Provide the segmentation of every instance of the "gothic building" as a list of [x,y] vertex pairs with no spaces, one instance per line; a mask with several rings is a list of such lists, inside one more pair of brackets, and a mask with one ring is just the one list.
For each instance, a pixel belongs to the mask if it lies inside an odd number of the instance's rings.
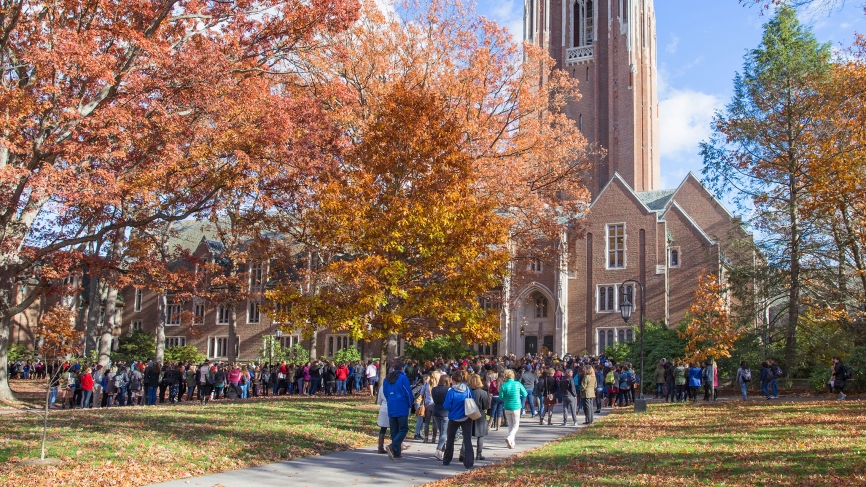
[[676,189],[660,189],[661,171],[659,152],[659,105],[657,91],[657,45],[653,0],[525,0],[524,40],[546,49],[558,67],[578,79],[582,98],[565,108],[589,142],[605,149],[589,179],[592,201],[585,223],[586,235],[570,241],[563,234],[558,257],[548,262],[513,262],[510,282],[504,287],[502,337],[496,349],[519,355],[547,350],[560,354],[597,354],[613,343],[633,340],[633,330],[620,318],[619,305],[625,290],[640,304],[639,290],[620,288],[623,282],[633,279],[643,284],[646,294],[646,319],[674,325],[683,319],[691,303],[697,280],[702,271],[712,272],[724,279],[739,239],[750,239],[734,216],[690,173]]

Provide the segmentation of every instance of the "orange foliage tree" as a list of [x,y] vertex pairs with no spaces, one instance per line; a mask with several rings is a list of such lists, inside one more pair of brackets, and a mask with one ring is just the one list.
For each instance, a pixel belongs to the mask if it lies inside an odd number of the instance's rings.
[[[153,224],[182,220],[212,206],[224,189],[278,168],[295,168],[295,149],[313,144],[294,144],[288,140],[323,122],[314,110],[318,105],[303,99],[291,77],[296,53],[316,48],[319,34],[341,31],[358,18],[358,0],[182,0],[150,1],[100,0],[85,2],[20,0],[0,2],[0,189],[0,400],[13,398],[5,377],[10,319],[27,308],[61,276],[81,273],[80,260],[90,242],[119,242],[112,234]],[[95,262],[105,255],[104,248],[90,251],[92,275],[112,281],[117,275],[111,262],[103,274]],[[18,281],[37,281],[21,298],[16,291]]]
[[728,290],[720,280],[717,275],[704,271],[699,278],[698,286],[694,293],[695,299],[690,307],[688,324],[683,331],[678,332],[681,339],[687,340],[685,351],[685,359],[689,361],[702,361],[714,358],[731,357],[730,352],[736,341],[743,335],[743,328],[736,321],[731,319],[727,299]]
[[56,358],[77,354],[80,350],[82,334],[75,326],[76,313],[73,309],[59,305],[50,309],[40,318],[37,329],[37,348],[46,361]]

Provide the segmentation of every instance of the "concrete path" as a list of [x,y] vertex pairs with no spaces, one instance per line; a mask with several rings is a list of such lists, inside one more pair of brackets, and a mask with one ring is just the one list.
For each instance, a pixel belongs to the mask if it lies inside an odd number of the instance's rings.
[[[273,486],[324,487],[399,487],[415,486],[465,472],[465,467],[458,461],[457,451],[451,464],[445,468],[435,457],[435,445],[412,441],[411,447],[403,452],[403,460],[390,461],[387,455],[377,453],[375,446],[353,450],[193,478],[177,480],[156,485],[164,487],[214,486],[227,487]],[[562,414],[560,405],[554,411],[554,425],[540,426],[537,419],[525,415],[518,431],[516,449],[507,449],[505,445],[506,428],[491,432],[485,439],[483,454],[487,460],[474,462],[479,467],[500,461],[512,455],[535,448],[584,427],[582,414],[578,416],[578,426],[561,426]],[[607,414],[607,409],[600,415],[596,415],[597,420]],[[410,426],[410,436],[414,428],[414,420]]]

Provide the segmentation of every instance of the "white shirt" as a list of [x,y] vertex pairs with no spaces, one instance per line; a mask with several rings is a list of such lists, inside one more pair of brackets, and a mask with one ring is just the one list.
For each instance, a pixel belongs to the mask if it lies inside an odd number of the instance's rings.
[[377,367],[373,364],[371,364],[367,366],[366,371],[366,377],[369,378],[377,377],[378,375],[378,371]]

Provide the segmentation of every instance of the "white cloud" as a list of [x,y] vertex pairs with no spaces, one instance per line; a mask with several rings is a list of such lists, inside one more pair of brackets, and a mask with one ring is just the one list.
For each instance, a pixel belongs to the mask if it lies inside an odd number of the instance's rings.
[[387,14],[393,14],[396,12],[394,2],[394,0],[375,0],[375,3],[379,10]]
[[665,49],[667,53],[674,54],[678,51],[677,50],[680,39],[678,36],[672,34],[671,39],[671,41],[667,44]]
[[661,143],[660,154],[663,160],[670,158],[679,158],[697,155],[700,142],[707,139],[711,131],[710,125],[715,111],[723,106],[723,102],[719,97],[709,94],[687,89],[682,90],[669,88],[660,103],[659,115],[660,119],[660,135]]

